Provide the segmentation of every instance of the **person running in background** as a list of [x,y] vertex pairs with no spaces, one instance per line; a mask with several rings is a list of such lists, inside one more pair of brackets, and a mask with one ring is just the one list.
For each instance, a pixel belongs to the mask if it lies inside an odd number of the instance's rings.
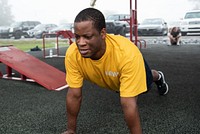
[[168,92],[168,86],[165,80],[163,73],[160,71],[150,69],[147,63],[144,59],[140,51],[136,45],[128,39],[122,36],[118,35],[106,34],[106,27],[104,15],[98,10],[94,8],[87,8],[79,12],[74,21],[74,26],[75,42],[71,44],[67,50],[65,58],[66,78],[67,83],[69,86],[66,97],[67,119],[67,130],[63,134],[76,134],[77,121],[79,112],[81,107],[82,97],[82,91],[83,83],[84,79],[88,80],[100,86],[114,91],[119,93],[120,99],[121,104],[124,115],[125,120],[131,134],[142,134],[142,129],[140,123],[140,118],[137,103],[137,99],[139,95],[145,92],[151,88],[153,82],[155,82],[157,86],[158,92],[161,95],[166,95]]
[[178,27],[174,27],[169,30],[169,35],[168,36],[170,40],[170,42],[171,44],[169,45],[180,45],[180,41],[181,33],[180,29]]

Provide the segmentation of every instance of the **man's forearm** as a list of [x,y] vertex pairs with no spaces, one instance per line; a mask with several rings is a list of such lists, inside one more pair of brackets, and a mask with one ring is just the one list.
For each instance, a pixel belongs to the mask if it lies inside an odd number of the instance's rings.
[[69,92],[68,92],[66,101],[67,113],[67,123],[68,121],[67,125],[68,123],[67,128],[69,130],[76,131],[76,127],[78,114],[80,110],[81,102],[81,96],[76,96]]
[[140,120],[137,104],[137,99],[135,98],[121,98],[121,102],[123,111],[124,112],[125,120],[127,124],[128,128],[129,127],[131,134],[142,134],[142,128],[141,130]]
[[142,134],[142,128],[141,127],[139,114],[138,110],[136,107],[134,114],[134,116],[132,120],[128,117],[130,116],[125,117],[126,119],[126,121],[130,129],[131,134]]

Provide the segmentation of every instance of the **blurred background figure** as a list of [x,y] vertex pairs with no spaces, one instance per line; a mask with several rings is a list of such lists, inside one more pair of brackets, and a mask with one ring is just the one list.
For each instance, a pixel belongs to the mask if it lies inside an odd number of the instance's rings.
[[168,45],[180,45],[181,41],[180,43],[181,32],[179,28],[178,27],[174,27],[170,29],[169,28],[169,32],[168,36],[170,40],[170,44]]

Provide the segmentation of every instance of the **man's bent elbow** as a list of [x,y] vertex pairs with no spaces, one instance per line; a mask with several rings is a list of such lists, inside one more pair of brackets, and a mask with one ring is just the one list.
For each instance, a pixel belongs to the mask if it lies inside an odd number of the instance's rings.
[[78,89],[73,88],[69,88],[67,92],[67,98],[69,98],[73,99],[71,98],[79,100],[82,98],[82,93],[81,88],[76,88]]

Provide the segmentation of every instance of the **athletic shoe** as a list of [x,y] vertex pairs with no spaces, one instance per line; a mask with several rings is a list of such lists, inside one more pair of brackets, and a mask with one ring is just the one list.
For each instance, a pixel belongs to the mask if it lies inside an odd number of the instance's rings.
[[161,78],[157,81],[155,82],[157,86],[158,90],[158,93],[161,95],[166,95],[168,92],[168,85],[165,80],[164,75],[161,71],[158,71],[158,72],[161,76]]

